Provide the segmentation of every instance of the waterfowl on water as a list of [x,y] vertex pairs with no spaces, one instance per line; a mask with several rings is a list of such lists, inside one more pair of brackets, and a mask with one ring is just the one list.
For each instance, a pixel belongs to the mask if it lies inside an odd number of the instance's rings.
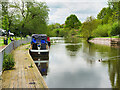
[[102,58],[97,61],[101,62],[102,60]]

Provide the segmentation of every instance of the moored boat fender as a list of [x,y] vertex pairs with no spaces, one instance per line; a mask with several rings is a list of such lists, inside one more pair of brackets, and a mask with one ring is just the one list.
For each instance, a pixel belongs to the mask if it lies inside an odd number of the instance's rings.
[[51,43],[50,42],[50,37],[47,37],[47,40],[49,48],[50,48]]

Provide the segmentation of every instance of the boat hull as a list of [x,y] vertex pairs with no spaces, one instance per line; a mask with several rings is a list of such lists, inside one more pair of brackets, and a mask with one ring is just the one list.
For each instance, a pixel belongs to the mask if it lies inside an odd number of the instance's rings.
[[48,60],[49,60],[49,50],[33,50],[29,49],[29,52],[33,60],[35,61]]

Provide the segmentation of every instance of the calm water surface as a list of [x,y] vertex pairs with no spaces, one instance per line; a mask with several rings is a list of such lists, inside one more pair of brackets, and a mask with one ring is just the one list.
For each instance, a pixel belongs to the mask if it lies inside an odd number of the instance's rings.
[[[54,41],[53,42],[50,48],[49,59],[49,63],[46,65],[48,66],[47,75],[44,75],[43,77],[49,88],[110,88],[115,87],[120,88],[120,49],[118,48],[113,48],[108,46],[91,44],[86,42],[85,40],[76,38],[71,38],[67,39],[61,38],[52,38],[50,39]],[[97,61],[102,58],[103,61],[101,62]]]

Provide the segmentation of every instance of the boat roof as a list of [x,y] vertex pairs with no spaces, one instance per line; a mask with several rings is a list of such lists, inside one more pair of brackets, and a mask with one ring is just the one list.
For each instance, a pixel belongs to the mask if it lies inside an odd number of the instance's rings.
[[31,36],[48,36],[45,34],[34,34]]
[[33,34],[32,37],[35,38],[43,37],[47,37],[47,35],[45,34]]
[[37,38],[43,36],[48,36],[45,34],[34,34],[31,36]]
[[33,34],[32,37],[32,41],[33,39],[36,40],[36,44],[37,43],[41,42],[42,39],[47,40],[47,35],[45,34]]

